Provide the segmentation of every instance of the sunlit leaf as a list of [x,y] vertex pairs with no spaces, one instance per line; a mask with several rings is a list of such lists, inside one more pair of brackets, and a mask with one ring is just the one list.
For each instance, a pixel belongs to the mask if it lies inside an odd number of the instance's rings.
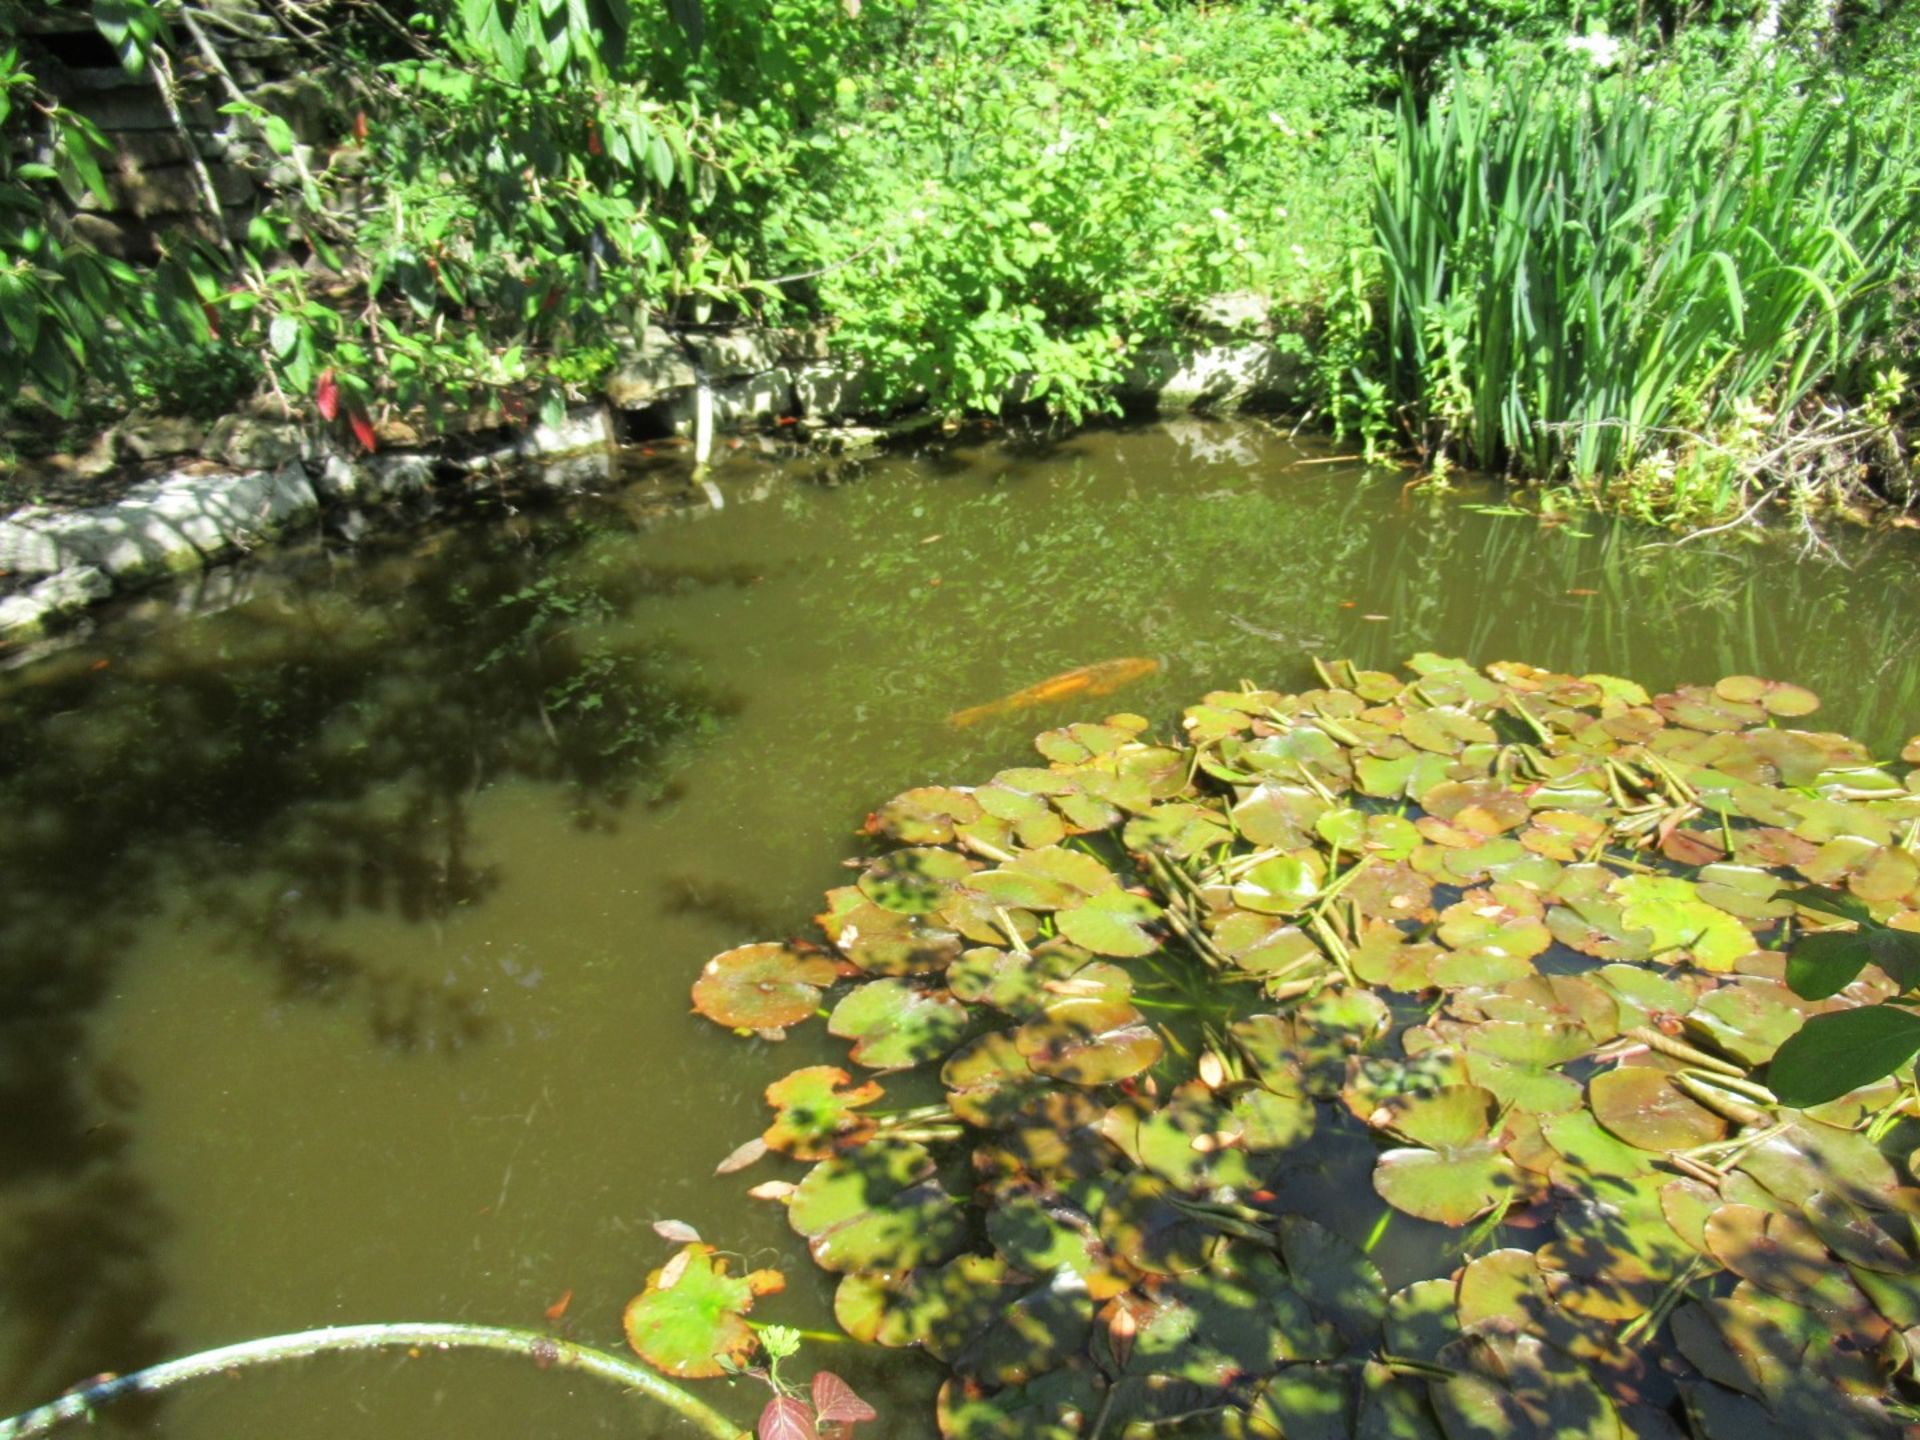
[[687,1245],[670,1265],[650,1274],[647,1287],[626,1306],[623,1323],[630,1345],[643,1359],[670,1375],[688,1378],[715,1376],[744,1363],[758,1343],[745,1317],[755,1297],[781,1289],[785,1281],[776,1271],[764,1270],[737,1277],[727,1274],[728,1264],[710,1245]]

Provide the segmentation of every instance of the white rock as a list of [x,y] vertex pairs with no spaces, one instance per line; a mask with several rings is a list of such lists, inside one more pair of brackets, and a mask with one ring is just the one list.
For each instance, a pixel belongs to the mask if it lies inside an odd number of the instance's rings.
[[74,566],[55,573],[28,589],[0,599],[0,641],[17,642],[33,638],[41,632],[48,618],[82,609],[110,594],[114,587],[108,577],[95,567]]
[[302,466],[291,461],[273,471],[203,474],[174,473],[134,487],[114,505],[68,512],[19,512],[10,523],[10,533],[0,536],[0,553],[20,561],[7,567],[23,573],[43,573],[76,565],[93,565],[117,582],[147,575],[191,571],[221,557],[252,546],[318,509],[319,502]]
[[691,334],[686,337],[711,382],[755,375],[771,370],[779,363],[780,357],[774,337],[768,332],[757,329]]
[[612,443],[611,427],[605,406],[581,406],[570,410],[558,424],[537,423],[518,438],[514,448],[519,457],[536,460],[565,458],[589,450],[606,450]]
[[[713,421],[716,431],[739,428],[756,420],[792,413],[795,404],[791,374],[783,367],[746,378],[712,385]],[[689,389],[673,397],[668,412],[675,434],[690,435],[694,431],[697,390]]]
[[649,325],[630,350],[622,354],[605,387],[608,401],[617,408],[628,410],[647,408],[672,392],[695,384],[696,374],[690,359],[673,336],[661,327]]
[[1229,411],[1256,405],[1283,403],[1298,395],[1301,383],[1297,359],[1261,342],[1209,346],[1178,353],[1166,349],[1141,356],[1123,387],[1129,393],[1151,398],[1162,413],[1196,410]]
[[808,418],[829,419],[856,413],[859,409],[869,384],[870,372],[863,366],[829,362],[804,365],[794,372],[793,385],[796,408],[799,414]]

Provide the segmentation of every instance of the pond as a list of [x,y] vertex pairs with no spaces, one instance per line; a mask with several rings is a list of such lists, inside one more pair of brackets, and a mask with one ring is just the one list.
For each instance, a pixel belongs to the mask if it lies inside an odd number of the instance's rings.
[[[672,1249],[650,1226],[674,1218],[790,1279],[759,1315],[827,1331],[830,1290],[779,1213],[712,1168],[767,1121],[761,1089],[788,1068],[845,1054],[815,1029],[779,1045],[736,1039],[689,1012],[687,986],[716,950],[803,932],[874,806],[911,784],[975,782],[1028,758],[1036,730],[1125,708],[1167,726],[1183,703],[1244,678],[1285,689],[1313,683],[1310,654],[1390,669],[1417,651],[1632,676],[1650,688],[1744,672],[1800,681],[1825,698],[1819,721],[1893,755],[1920,718],[1920,555],[1907,534],[1835,537],[1839,553],[1808,557],[1795,536],[1674,537],[1590,516],[1544,525],[1475,482],[1437,499],[1258,424],[1195,421],[1037,439],[971,435],[925,454],[830,466],[736,450],[714,476],[719,499],[663,509],[655,482],[545,511],[261,564],[220,613],[107,623],[81,646],[0,678],[0,1386],[8,1414],[81,1378],[259,1334],[351,1321],[450,1319],[540,1326],[619,1349],[621,1307]],[[178,1440],[255,1431],[298,1437],[675,1433],[608,1387],[481,1358],[316,1361],[109,1412],[103,1425]],[[835,1367],[881,1408],[880,1434],[922,1436],[941,1367],[917,1354],[818,1345],[801,1360]],[[996,708],[991,702],[1079,666],[1131,658],[1115,693]],[[1373,1194],[1332,1198],[1328,1222],[1362,1239],[1382,1208]],[[1379,1253],[1391,1285],[1431,1272],[1431,1256]],[[747,1418],[760,1398],[712,1381],[702,1393]]]

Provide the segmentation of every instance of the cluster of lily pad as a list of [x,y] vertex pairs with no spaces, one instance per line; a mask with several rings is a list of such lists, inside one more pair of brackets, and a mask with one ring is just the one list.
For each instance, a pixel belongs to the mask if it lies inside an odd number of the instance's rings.
[[[1652,696],[1631,681],[1418,655],[1407,678],[1335,664],[1298,695],[1244,687],[1191,705],[1172,744],[1131,714],[1041,734],[1042,766],[1006,769],[981,786],[910,789],[869,817],[875,852],[817,918],[824,940],[748,945],[713,958],[692,989],[696,1010],[722,1025],[775,1037],[821,1010],[862,1071],[810,1065],[768,1086],[773,1122],[728,1168],[777,1152],[810,1168],[762,1185],[837,1284],[835,1315],[857,1340],[926,1350],[951,1369],[937,1404],[940,1434],[965,1440],[1142,1435],[1161,1429],[1284,1439],[1895,1436],[1915,1413],[1920,1313],[1912,1080],[1891,1079],[1804,1112],[1781,1106],[1767,1086],[1767,1061],[1811,1014],[1881,1001],[1896,988],[1871,965],[1836,995],[1809,1002],[1783,984],[1784,945],[1835,920],[1785,894],[1807,883],[1849,893],[1880,923],[1920,929],[1920,772],[1880,763],[1856,740],[1799,727],[1818,702],[1804,689],[1742,676]],[[703,1292],[755,1290],[699,1252]],[[1388,1254],[1414,1279],[1389,1291],[1373,1255]],[[885,1109],[883,1082],[917,1103]]]

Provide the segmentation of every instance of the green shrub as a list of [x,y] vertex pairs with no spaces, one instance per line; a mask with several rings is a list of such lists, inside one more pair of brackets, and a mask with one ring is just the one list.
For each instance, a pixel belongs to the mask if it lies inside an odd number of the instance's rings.
[[1344,250],[1361,235],[1367,139],[1377,128],[1362,73],[1345,60],[1332,37],[1258,11],[1141,10],[1033,0],[999,7],[931,6],[915,25],[911,42],[881,71],[842,80],[839,108],[814,139],[828,158],[820,188],[781,218],[811,264],[814,302],[839,322],[837,344],[870,362],[887,395],[925,394],[947,408],[995,408],[1012,385],[1075,416],[1098,404],[1141,347],[1173,332],[1191,308],[1210,295],[1250,287],[1291,303],[1317,300]]

